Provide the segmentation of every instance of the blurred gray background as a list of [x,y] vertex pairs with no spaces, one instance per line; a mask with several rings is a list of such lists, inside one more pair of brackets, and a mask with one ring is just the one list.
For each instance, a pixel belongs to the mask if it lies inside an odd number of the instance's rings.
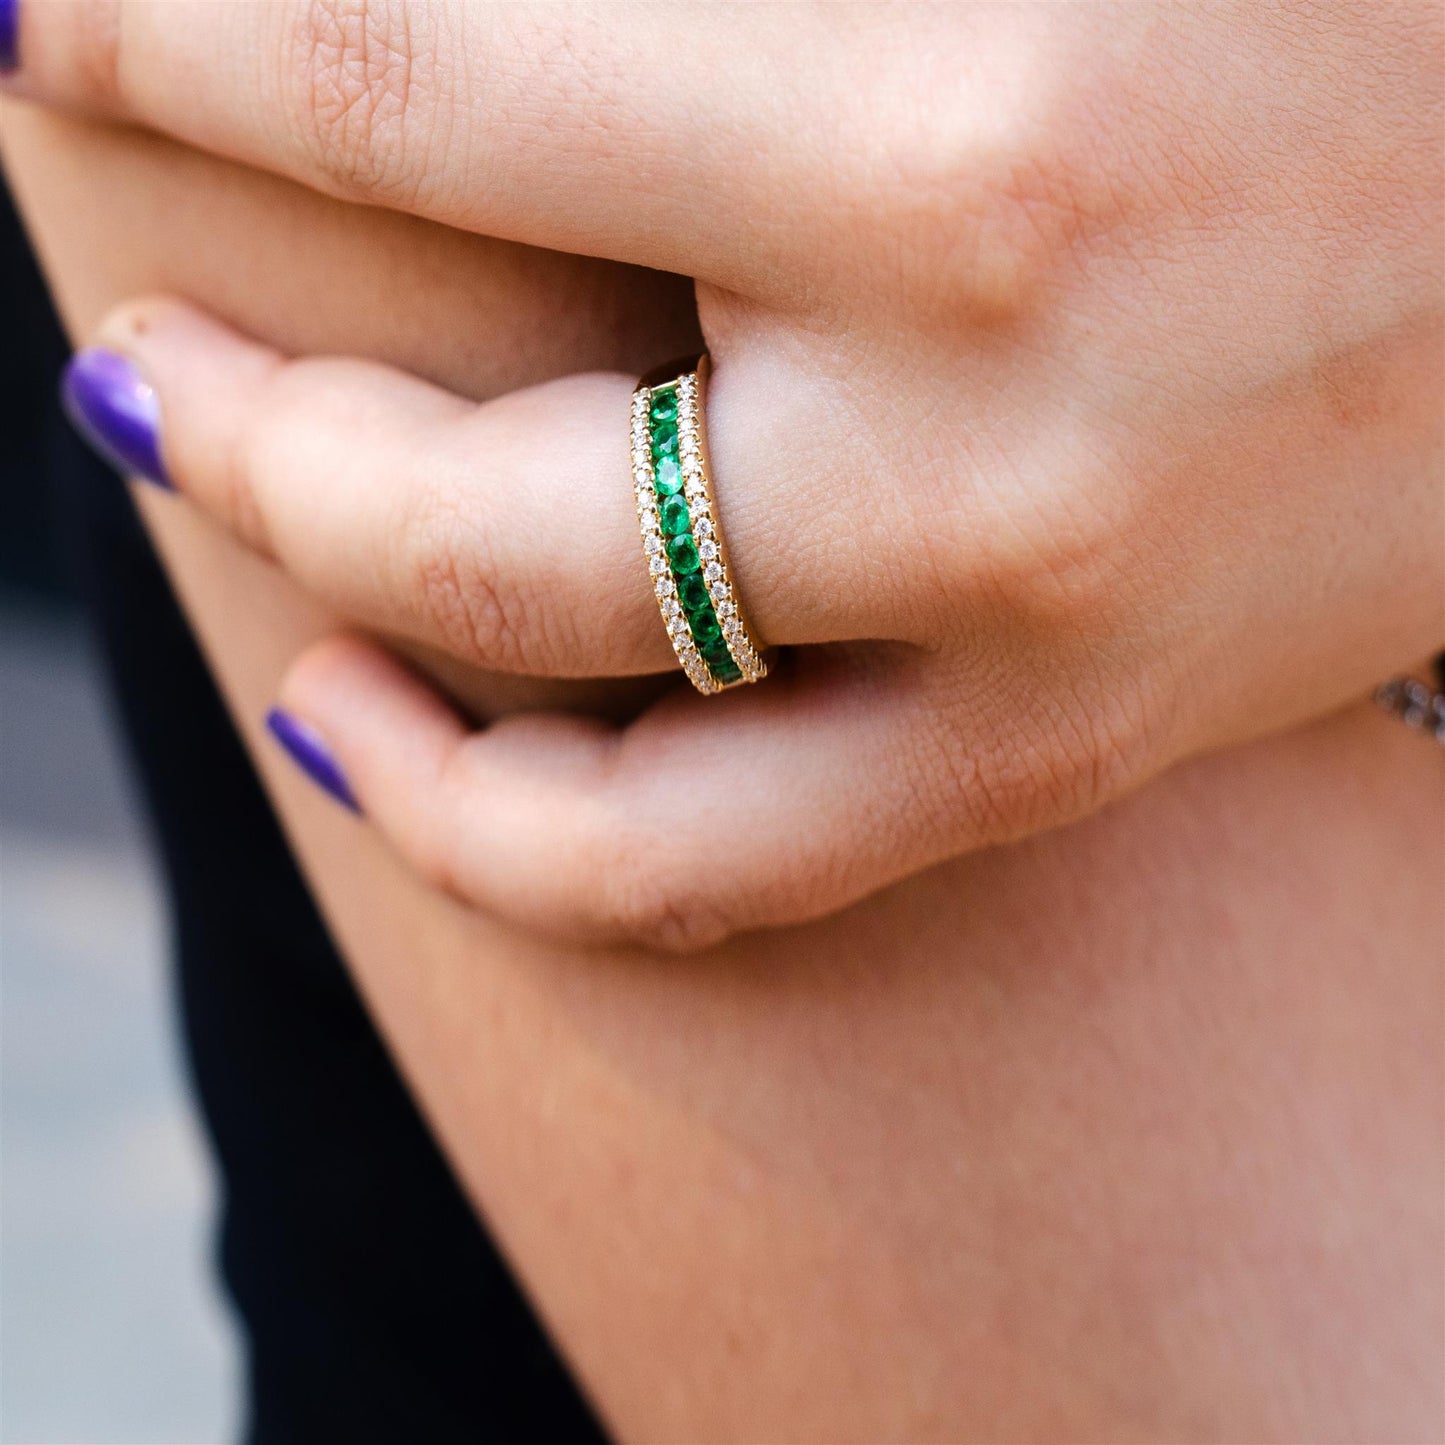
[[43,296],[0,191],[0,314],[7,318],[0,377],[12,406],[0,430],[0,1445],[208,1445],[234,1437],[238,1362],[229,1318],[217,1292],[212,1256],[212,1184],[180,1057],[168,988],[166,920],[145,832],[114,738],[97,672],[50,535],[43,483],[32,448],[10,420],[34,386],[53,387],[59,357],[42,337]]

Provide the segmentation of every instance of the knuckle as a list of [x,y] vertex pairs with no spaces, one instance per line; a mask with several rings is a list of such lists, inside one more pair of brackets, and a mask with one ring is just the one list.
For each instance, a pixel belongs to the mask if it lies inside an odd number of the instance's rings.
[[1149,551],[1156,544],[1141,525],[1149,488],[1103,435],[1080,436],[1067,428],[1061,437],[1040,439],[1035,454],[1000,464],[1001,481],[988,487],[969,523],[969,538],[955,549],[956,575],[962,586],[984,594],[992,607],[1012,624],[1034,633],[1100,630],[1138,604],[1136,595],[1157,572],[1157,559]]
[[599,817],[591,828],[586,846],[585,875],[593,880],[589,911],[591,924],[600,934],[659,952],[689,954],[718,944],[733,930],[712,903],[679,878],[679,870],[662,862],[667,850],[651,846],[637,837],[636,830]]
[[436,892],[475,907],[480,896],[468,883],[464,869],[465,848],[449,818],[444,816],[440,819],[430,814],[406,831],[398,830],[396,842],[422,884]]
[[220,514],[231,531],[249,547],[265,556],[274,556],[275,549],[266,512],[260,496],[260,478],[264,465],[263,456],[255,444],[244,444],[234,450],[222,465],[217,503]]
[[1086,815],[1128,791],[1142,776],[1154,751],[1155,728],[1142,689],[1132,680],[1100,677],[1089,686],[1069,688],[1040,721],[1033,793],[1042,802],[1042,816],[1066,820]]
[[[473,849],[467,833],[466,811],[446,806],[395,810],[387,819],[394,844],[420,880],[431,890],[476,907],[483,903],[487,894],[476,874]],[[473,735],[439,760],[434,777],[427,779],[440,796],[465,796],[474,790],[478,763],[474,754],[483,741],[480,735]]]
[[278,448],[285,452],[290,403],[283,365],[279,364],[259,386],[254,414],[260,420],[254,425],[235,429],[221,439],[216,458],[216,483],[211,503],[222,521],[243,543],[266,556],[274,557],[277,550],[266,499],[267,481],[276,467]]
[[127,101],[123,55],[120,0],[82,0],[71,11],[74,42],[71,58],[75,91],[91,105],[112,106]]
[[969,325],[1004,322],[1036,313],[1077,268],[1088,243],[1117,227],[1129,209],[1128,195],[1100,158],[1094,114],[1101,108],[1091,82],[1061,73],[1059,57],[1020,45],[1020,55],[996,66],[997,98],[985,113],[975,92],[942,71],[922,77],[931,105],[920,108],[914,95],[858,91],[851,127],[869,142],[844,149],[854,160],[839,171],[842,194],[832,198],[842,217],[866,215],[892,269],[910,279],[920,307],[935,326],[945,317]]
[[974,841],[992,843],[1016,839],[1081,818],[1124,795],[1144,779],[1160,760],[1166,721],[1162,708],[1130,668],[1082,669],[1071,677],[1060,667],[994,692],[986,709],[956,709],[967,721],[944,729],[928,765],[929,785],[952,797]]
[[425,125],[416,118],[422,100],[414,32],[405,0],[309,0],[300,10],[293,42],[293,111],[302,149],[332,188],[343,196],[380,197],[402,207],[416,202],[416,180],[410,176],[411,137],[424,138]]
[[410,598],[421,634],[464,661],[505,671],[532,671],[531,607],[518,586],[500,586],[485,530],[460,514],[454,506],[425,494],[396,532],[403,596]]

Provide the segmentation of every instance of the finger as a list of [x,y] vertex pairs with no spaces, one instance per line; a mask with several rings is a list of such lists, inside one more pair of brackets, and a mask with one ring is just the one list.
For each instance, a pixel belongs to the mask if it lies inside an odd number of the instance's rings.
[[788,174],[785,155],[758,166],[762,125],[786,87],[798,35],[762,35],[780,29],[767,13],[751,15],[746,30],[724,14],[696,9],[486,5],[430,0],[274,0],[269,3],[216,3],[203,0],[90,0],[82,5],[20,0],[19,63],[9,86],[30,97],[151,126],[207,150],[280,173],[344,198],[391,206],[489,235],[737,282],[740,254],[774,233],[779,206],[805,192]]
[[929,773],[926,749],[911,746],[927,713],[920,692],[879,657],[873,674],[825,653],[800,654],[798,667],[756,689],[712,699],[676,694],[622,729],[572,715],[518,715],[473,734],[426,686],[371,644],[343,639],[322,644],[299,659],[282,686],[283,731],[301,732],[306,750],[289,749],[323,787],[358,806],[425,879],[524,927],[575,940],[683,950],[704,947],[742,929],[793,923],[826,914],[955,850],[952,821],[969,815]]
[[[165,473],[183,493],[351,619],[493,670],[572,677],[624,675],[676,667],[639,537],[630,460],[630,379],[594,374],[549,383],[478,405],[387,367],[347,359],[290,361],[180,303],[152,301],[120,311],[101,329],[108,348],[78,357],[67,384],[74,411],[92,436],[113,429],[111,372],[119,364],[138,369],[154,392]],[[760,635],[774,645],[892,634],[894,593],[875,584],[877,549],[851,552],[853,499],[808,496],[808,482],[743,468],[719,500],[736,579]],[[777,543],[780,517],[810,514],[828,518]],[[123,467],[156,471],[162,458],[120,456]]]

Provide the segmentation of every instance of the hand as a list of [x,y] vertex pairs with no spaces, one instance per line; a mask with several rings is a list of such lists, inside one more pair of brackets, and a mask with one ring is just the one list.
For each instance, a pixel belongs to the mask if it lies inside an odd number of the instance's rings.
[[[1335,706],[1440,642],[1438,131],[1434,11],[1007,9],[752,11],[745,34],[730,12],[277,6],[121,6],[121,25],[80,30],[69,7],[34,7],[23,16],[21,86],[40,98],[78,99],[84,76],[115,75],[110,110],[335,191],[543,245],[583,250],[692,274],[716,372],[708,407],[718,492],[740,589],[765,640],[796,649],[761,687],[711,701],[675,694],[620,731],[560,717],[513,719],[475,735],[369,644],[337,646],[299,662],[285,699],[334,749],[368,813],[426,872],[490,909],[564,932],[693,946],[737,928],[810,918],[948,854],[1064,821],[1117,796],[1177,759]],[[282,360],[180,309],[140,306],[106,332],[147,370],[162,397],[165,463],[182,488],[359,620],[495,667],[568,676],[659,669],[669,657],[634,534],[625,422],[631,377],[575,377],[476,408],[397,374],[357,364]],[[228,64],[194,85],[223,18]]]

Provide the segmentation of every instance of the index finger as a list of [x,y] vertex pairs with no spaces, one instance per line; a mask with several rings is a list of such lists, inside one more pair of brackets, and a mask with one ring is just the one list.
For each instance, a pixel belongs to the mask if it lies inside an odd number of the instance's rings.
[[785,47],[758,43],[758,29],[772,24],[765,11],[750,16],[745,35],[727,13],[704,8],[477,5],[455,0],[264,0],[89,0],[85,3],[0,0],[0,14],[19,6],[18,62],[6,89],[35,100],[149,126],[203,149],[279,173],[345,199],[388,206],[496,237],[653,266],[737,286],[781,204],[798,190],[783,155],[757,165]]

